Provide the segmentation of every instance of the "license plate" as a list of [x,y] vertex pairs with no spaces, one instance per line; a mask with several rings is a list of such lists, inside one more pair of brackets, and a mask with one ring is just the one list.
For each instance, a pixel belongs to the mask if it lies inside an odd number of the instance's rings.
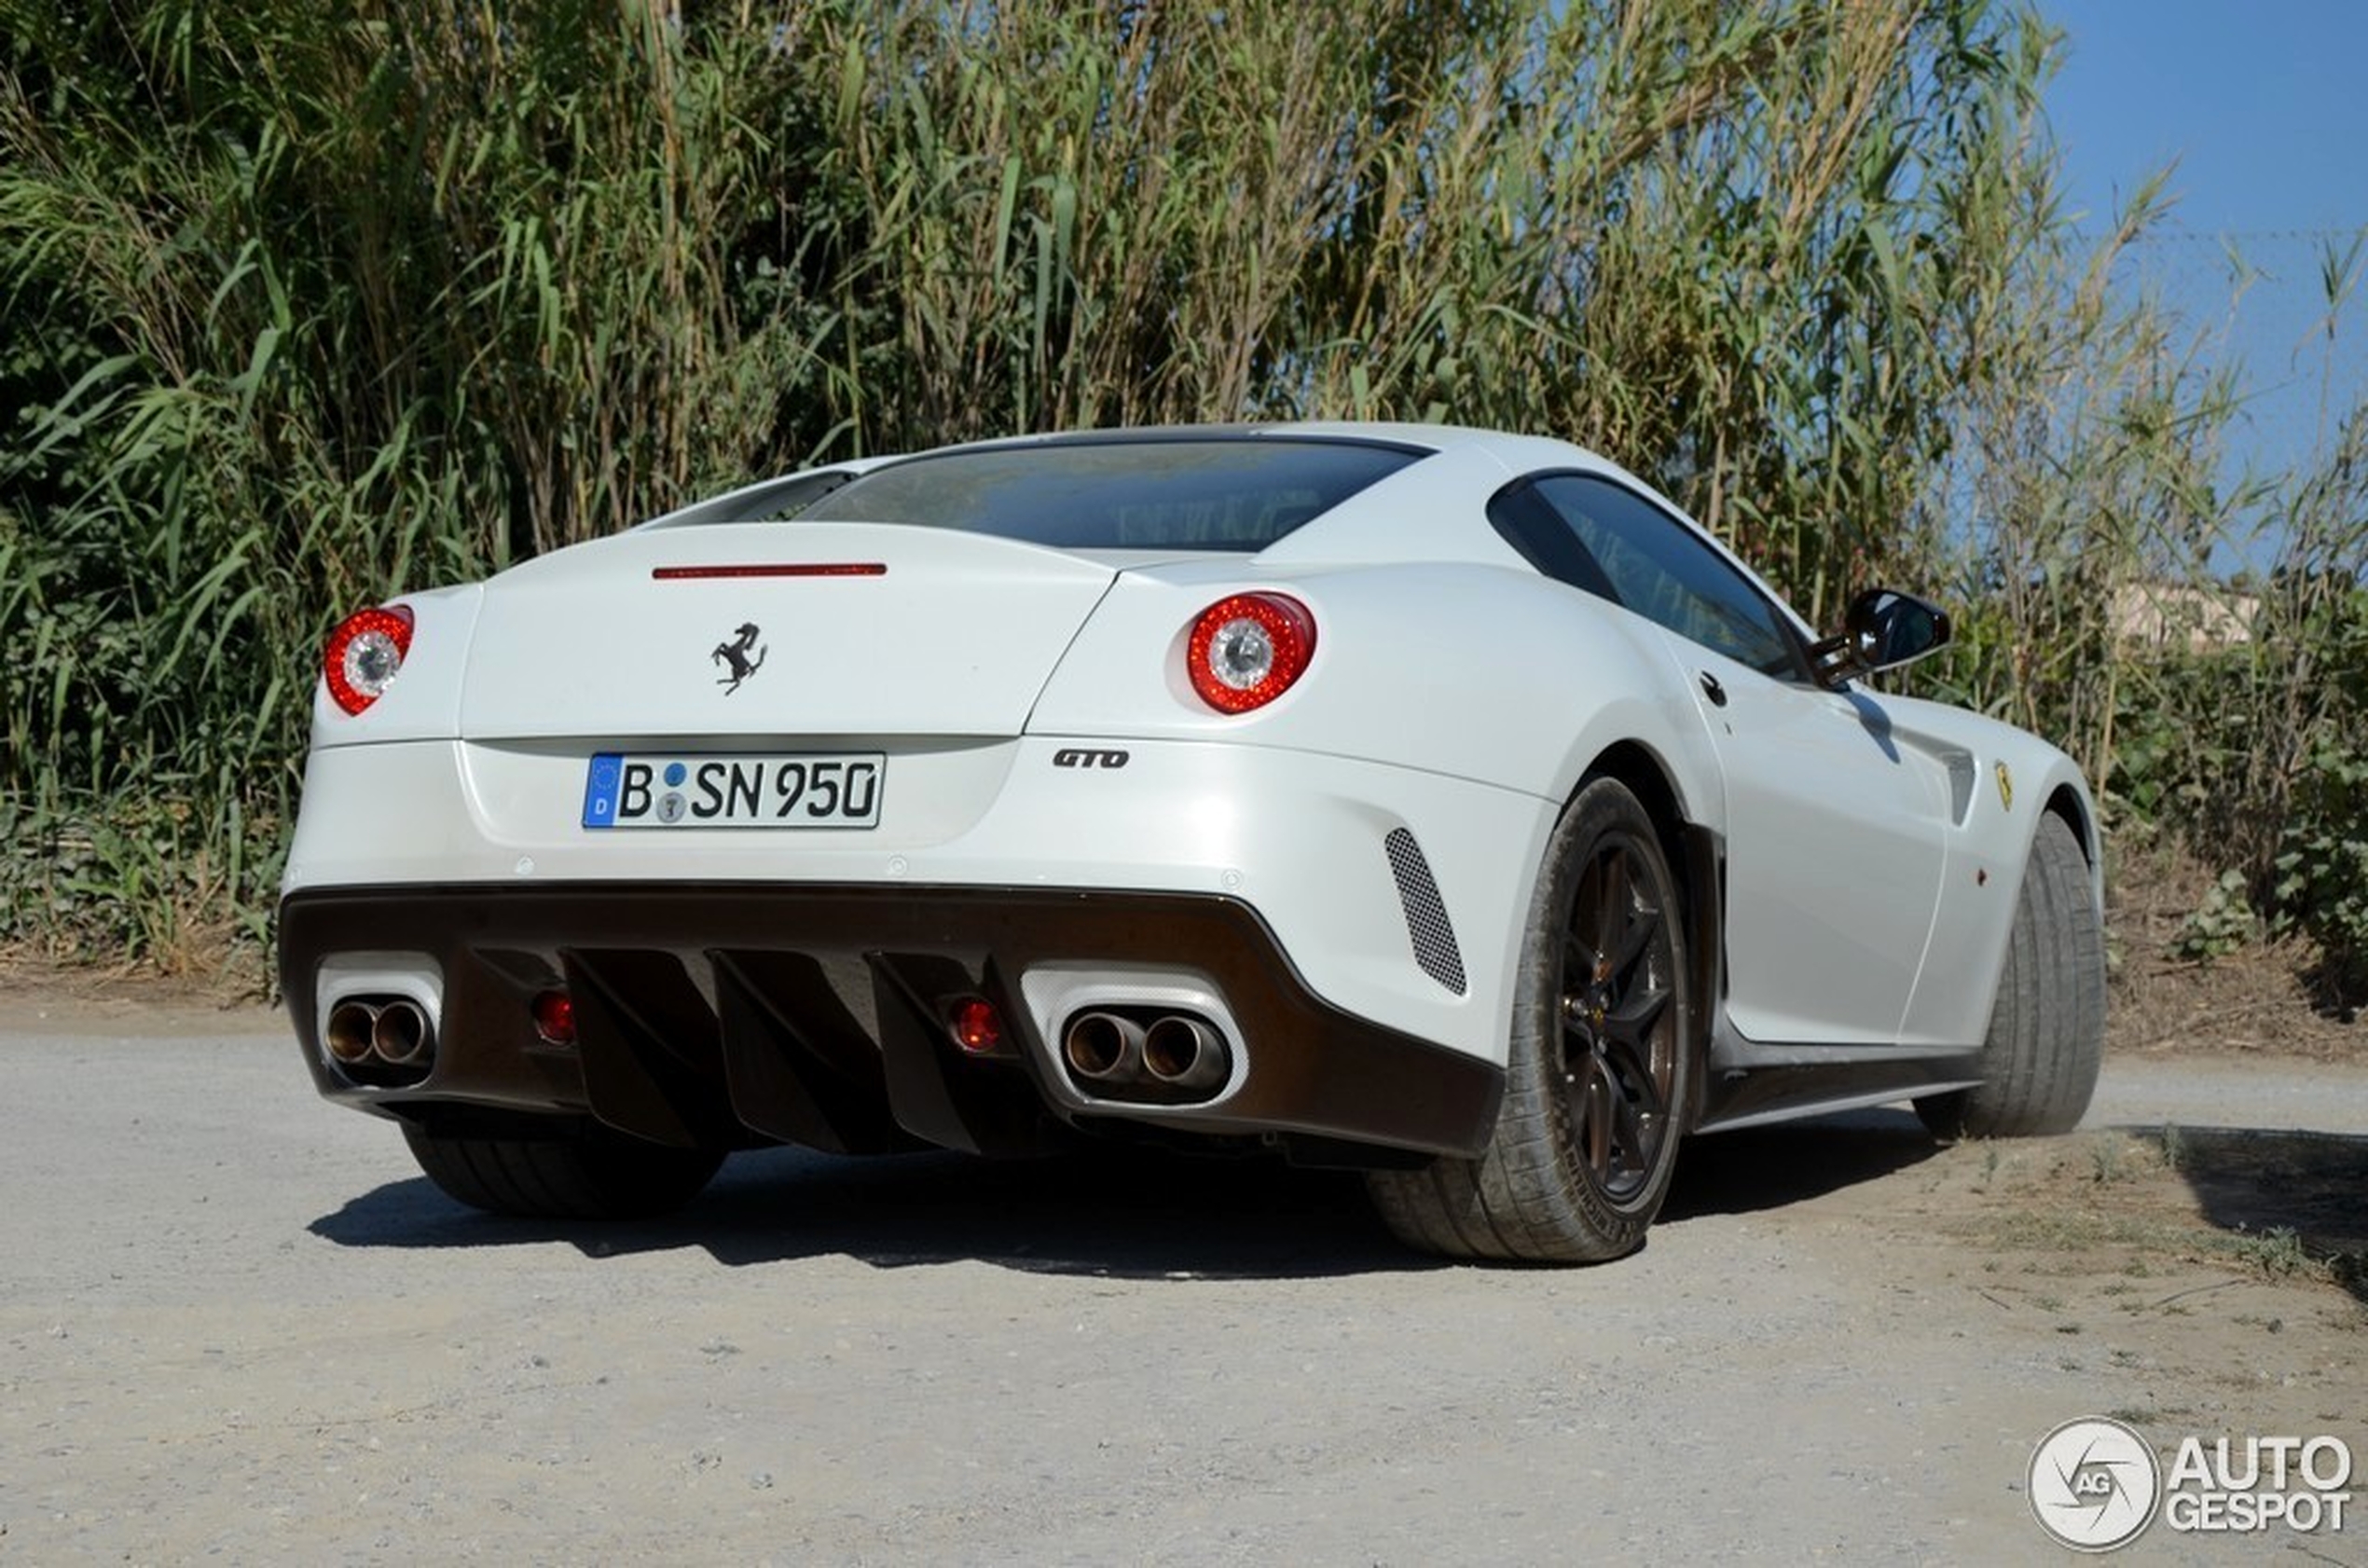
[[885,776],[884,753],[828,754],[686,755],[598,753],[589,759],[582,819],[584,828],[875,828]]

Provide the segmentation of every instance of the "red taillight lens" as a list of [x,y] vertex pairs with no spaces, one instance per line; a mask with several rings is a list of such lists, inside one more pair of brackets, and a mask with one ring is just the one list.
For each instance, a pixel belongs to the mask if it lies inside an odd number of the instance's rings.
[[981,997],[969,997],[957,1001],[950,1011],[949,1024],[955,1041],[968,1054],[984,1054],[995,1052],[1003,1041],[1003,1030],[998,1013],[992,1004]]
[[330,635],[324,653],[324,673],[331,698],[347,714],[359,714],[375,702],[399,670],[412,640],[413,614],[406,606],[365,609],[342,621]]
[[572,1045],[577,1038],[571,997],[565,991],[545,991],[533,997],[530,1010],[538,1037],[546,1043],[558,1046]]
[[1205,609],[1193,624],[1186,648],[1187,671],[1195,693],[1220,712],[1242,713],[1262,707],[1286,692],[1308,667],[1316,640],[1315,623],[1304,605],[1287,596],[1262,592],[1233,595]]

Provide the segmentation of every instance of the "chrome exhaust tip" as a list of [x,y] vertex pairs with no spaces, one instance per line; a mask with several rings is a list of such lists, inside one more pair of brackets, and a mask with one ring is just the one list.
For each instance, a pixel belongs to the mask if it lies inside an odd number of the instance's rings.
[[1073,1076],[1096,1084],[1121,1084],[1136,1079],[1142,1070],[1145,1030],[1135,1021],[1114,1013],[1089,1011],[1073,1018],[1064,1037],[1063,1054]]
[[415,1002],[396,999],[379,1010],[371,1032],[370,1042],[378,1056],[393,1065],[412,1065],[425,1060],[429,1053],[430,1033],[426,1016]]
[[1223,1083],[1231,1072],[1230,1053],[1218,1031],[1201,1020],[1181,1014],[1168,1014],[1154,1021],[1143,1036],[1142,1055],[1145,1069],[1153,1080],[1170,1088],[1182,1091],[1208,1090]]
[[339,1064],[352,1066],[367,1061],[375,1052],[374,1038],[379,1020],[379,1010],[367,1004],[356,1001],[339,1003],[329,1012],[324,1040],[328,1055]]

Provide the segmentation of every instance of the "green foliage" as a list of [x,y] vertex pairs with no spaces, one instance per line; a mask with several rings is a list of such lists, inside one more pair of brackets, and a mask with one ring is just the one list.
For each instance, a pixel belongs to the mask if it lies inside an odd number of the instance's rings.
[[2181,956],[2204,961],[2227,956],[2249,945],[2256,935],[2258,920],[2247,895],[2245,873],[2232,870],[2223,873],[2196,908],[2184,920],[2174,949]]
[[2129,818],[2183,833],[2193,847],[2226,867],[2172,944],[2178,956],[2202,960],[2227,956],[2266,931],[2306,936],[2319,948],[2321,989],[2340,1007],[2368,995],[2368,746],[2360,739],[2368,722],[2368,591],[2338,581],[2284,579],[2267,584],[2260,634],[2241,647],[2156,653],[2124,692],[2112,785],[2114,801]]
[[2342,995],[2356,996],[2368,988],[2368,752],[2357,747],[2330,745],[2313,756],[2275,864],[2275,888],[2283,924],[2307,932],[2319,942],[2328,966],[2328,980]]
[[2274,1226],[2257,1233],[2243,1231],[2231,1238],[2227,1247],[2235,1256],[2259,1268],[2265,1276],[2289,1277],[2303,1273],[2325,1277],[2326,1267],[2305,1245],[2298,1232],[2287,1226]]
[[[2028,8],[1976,0],[1834,7],[1811,0],[1082,7],[822,0],[786,8],[542,0],[479,7],[0,0],[0,638],[13,652],[0,670],[0,937],[166,961],[231,932],[260,942],[296,790],[318,638],[339,613],[392,592],[474,576],[802,461],[1030,429],[1307,415],[1442,420],[1569,434],[1631,463],[1748,553],[1817,620],[1872,581],[1957,590],[1961,642],[1919,681],[2064,739],[2121,809],[2221,840],[2253,901],[2277,914],[2339,904],[2291,877],[2334,854],[2285,827],[2357,809],[2326,755],[2334,712],[2291,649],[2359,559],[2360,420],[2313,473],[2223,495],[2218,453],[2237,383],[2159,309],[2111,287],[2114,257],[2155,215],[2150,190],[2093,246],[2061,215],[2040,102],[2058,42]],[[2272,491],[2297,541],[2253,644],[2219,659],[2129,647],[2114,619],[2128,585],[2197,580],[2228,517]],[[2358,254],[2329,256],[2330,309],[2357,275]]]
[[784,277],[794,174],[771,149],[805,143],[762,33],[750,26],[680,35],[655,9],[565,4],[440,14],[369,6],[330,22],[310,6],[207,7],[182,0],[89,10],[0,0],[0,295],[8,313],[0,404],[0,638],[21,653],[0,677],[0,790],[13,871],[0,932],[155,956],[227,924],[258,936],[293,797],[317,640],[338,612],[401,588],[480,574],[520,556],[608,530],[777,459],[784,401],[815,371],[806,347],[822,317]]
[[2292,791],[2270,876],[2279,928],[2303,931],[2316,942],[2322,956],[2321,979],[2331,995],[2353,1004],[2368,993],[2368,739],[2361,738],[2368,724],[2368,591],[2355,590],[2334,601],[2312,640],[2331,717],[2320,726]]

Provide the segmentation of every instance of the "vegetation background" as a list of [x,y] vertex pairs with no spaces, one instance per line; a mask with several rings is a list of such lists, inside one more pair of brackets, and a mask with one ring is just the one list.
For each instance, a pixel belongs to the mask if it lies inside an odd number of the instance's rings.
[[[722,487],[816,459],[1054,427],[1329,415],[1442,420],[1570,434],[1644,473],[1770,572],[1814,619],[1876,581],[1933,590],[1960,609],[1960,643],[1915,683],[2064,743],[2102,788],[2121,880],[2131,865],[2201,867],[2170,924],[2120,927],[2123,959],[2227,959],[2269,935],[2333,1010],[2368,993],[2368,408],[2322,406],[2310,458],[2286,472],[2237,469],[2226,448],[2247,375],[2210,331],[2119,282],[2160,210],[2148,188],[2100,235],[2072,227],[2043,109],[2058,40],[2028,7],[1980,0],[1369,0],[984,5],[938,0],[0,0],[0,946],[267,984],[270,922],[322,634],[349,609],[606,532]],[[2324,364],[2333,367],[2363,256],[2357,241],[2323,255]]]

